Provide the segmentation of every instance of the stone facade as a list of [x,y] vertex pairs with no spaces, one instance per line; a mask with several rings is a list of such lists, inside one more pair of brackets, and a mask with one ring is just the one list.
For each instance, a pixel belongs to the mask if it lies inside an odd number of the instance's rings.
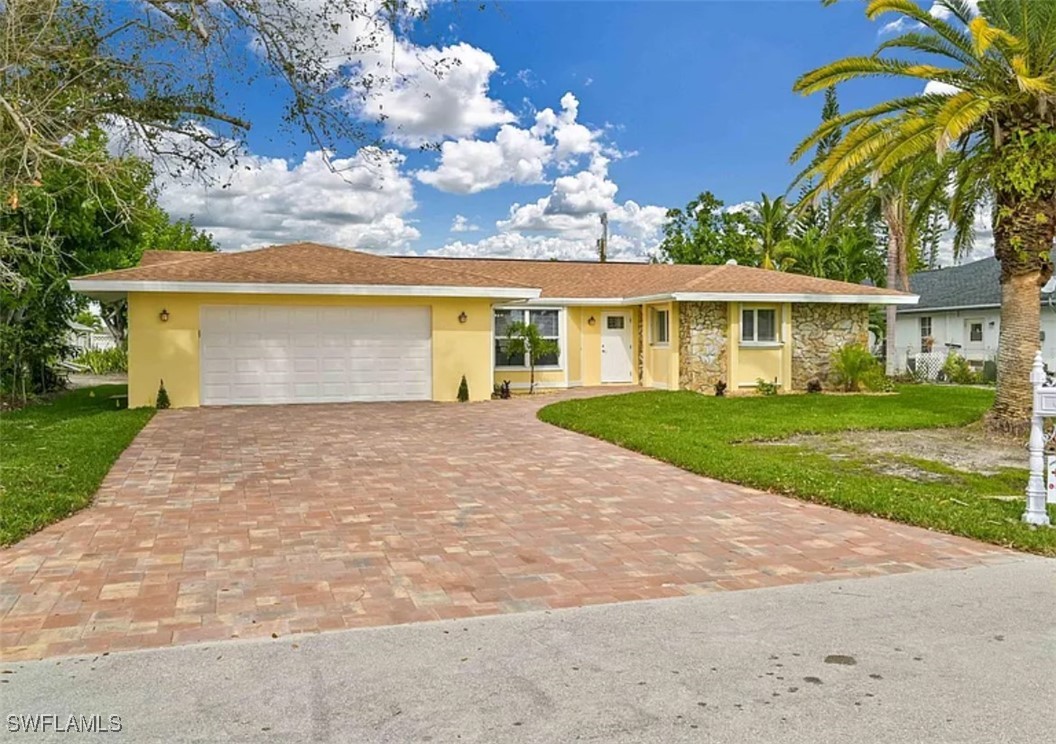
[[728,304],[719,302],[682,302],[679,308],[679,388],[705,393],[713,393],[715,384],[720,381],[726,381],[728,365]]
[[833,353],[847,344],[868,344],[868,305],[855,304],[798,303],[792,305],[792,383],[794,389],[804,389],[810,379],[817,378],[825,385],[828,381]]

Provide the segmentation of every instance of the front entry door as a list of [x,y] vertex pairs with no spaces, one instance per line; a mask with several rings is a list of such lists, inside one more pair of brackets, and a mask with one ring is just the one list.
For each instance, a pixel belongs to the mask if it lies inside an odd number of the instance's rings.
[[964,341],[963,348],[966,353],[965,356],[971,359],[977,360],[981,359],[985,349],[984,335],[985,329],[985,318],[969,318],[964,321]]
[[632,356],[633,352],[632,322],[630,313],[602,313],[601,349],[601,382],[606,383],[633,382]]

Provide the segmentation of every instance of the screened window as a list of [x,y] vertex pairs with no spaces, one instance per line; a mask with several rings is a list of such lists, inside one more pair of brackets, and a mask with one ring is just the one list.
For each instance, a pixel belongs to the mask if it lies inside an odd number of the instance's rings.
[[[495,351],[495,363],[497,367],[529,367],[528,354],[509,354],[507,348],[508,344],[507,333],[509,326],[516,322],[527,322],[535,325],[541,337],[560,343],[559,322],[560,310],[521,309],[501,309],[495,311],[494,319]],[[560,354],[542,356],[537,362],[537,367],[558,366]]]
[[929,315],[919,318],[920,329],[921,351],[926,352],[931,351],[932,339],[932,319]]
[[758,308],[746,308],[742,310],[741,335],[741,341],[745,343],[774,343],[778,341],[777,326],[777,313],[776,309]]
[[969,338],[970,342],[983,342],[983,325],[981,322],[975,323],[974,322],[970,324],[969,333]]
[[652,309],[652,344],[669,344],[669,311]]

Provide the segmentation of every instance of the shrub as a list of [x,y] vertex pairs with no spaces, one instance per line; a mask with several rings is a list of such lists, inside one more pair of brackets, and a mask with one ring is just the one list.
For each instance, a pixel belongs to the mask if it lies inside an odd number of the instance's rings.
[[978,384],[980,381],[980,375],[972,368],[964,357],[956,353],[952,353],[947,356],[942,369],[942,374],[948,382],[955,384]]
[[756,382],[756,389],[759,394],[765,396],[773,396],[778,394],[779,388],[776,379],[772,382],[766,380],[762,378],[758,378]]
[[469,393],[468,384],[465,375],[463,375],[457,391],[457,398],[459,402],[469,402]]
[[156,401],[156,408],[161,410],[170,408],[171,404],[166,388],[162,379],[160,383]]
[[127,352],[123,349],[117,348],[86,350],[73,360],[87,368],[94,374],[100,375],[127,372],[128,366]]
[[995,384],[997,377],[997,364],[995,360],[988,360],[984,362],[981,377],[981,381],[986,384]]
[[806,388],[806,392],[814,394],[823,392],[823,387],[821,381],[817,378],[813,378],[807,382]]
[[863,344],[847,344],[832,355],[832,373],[835,383],[846,392],[860,392],[864,386],[868,389],[877,389],[879,382],[878,377],[884,379],[882,369],[878,361]]

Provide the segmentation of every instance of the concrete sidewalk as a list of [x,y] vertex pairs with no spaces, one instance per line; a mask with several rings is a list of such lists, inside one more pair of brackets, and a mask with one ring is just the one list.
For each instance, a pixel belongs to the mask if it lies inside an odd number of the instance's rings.
[[[431,741],[807,742],[1033,742],[1051,740],[1056,699],[1056,561],[1026,557],[998,565],[621,604],[279,638],[1,665],[2,728],[7,732],[11,714],[121,715],[123,741],[386,742]],[[99,736],[52,736],[58,742]],[[10,740],[48,741],[38,734]]]

